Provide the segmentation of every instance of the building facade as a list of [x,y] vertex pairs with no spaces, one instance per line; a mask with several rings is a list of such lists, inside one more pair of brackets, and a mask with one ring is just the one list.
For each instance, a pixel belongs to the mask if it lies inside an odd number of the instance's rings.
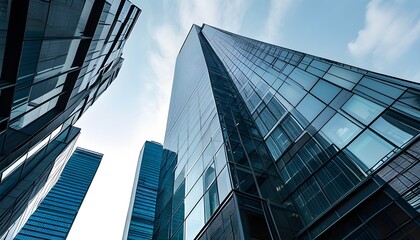
[[13,239],[57,181],[71,155],[80,132],[79,128],[69,126],[58,134],[53,132],[47,139],[48,141],[41,146],[30,156],[28,164],[24,166],[20,165],[16,167],[16,171],[11,172],[6,182],[5,180],[0,186],[1,191],[5,193],[0,201],[1,211],[0,226],[1,231],[0,239]]
[[177,58],[161,168],[153,239],[414,239],[420,235],[419,157],[420,153],[419,133],[420,129],[420,84],[392,77],[240,36],[206,25],[200,27],[193,25]]
[[86,194],[96,173],[103,156],[104,155],[78,147],[71,156],[64,168],[57,182],[48,193],[37,208],[27,221],[15,239],[66,239]]
[[155,216],[156,200],[159,181],[159,176],[162,153],[162,145],[159,143],[151,141],[146,141],[139,155],[138,163],[136,171],[130,203],[123,235],[123,239],[152,239],[154,222]]
[[[34,189],[42,189],[31,184],[38,179],[32,179],[30,183],[23,180],[40,163],[32,160],[47,158],[48,144],[62,133],[67,133],[71,127],[108,87],[116,77],[123,62],[122,49],[140,13],[139,9],[126,0],[114,1],[99,0],[95,1],[78,0],[74,1],[10,0],[0,2],[0,177],[0,237],[6,233],[28,205],[31,198],[22,197],[26,194],[32,195]],[[24,181],[26,187],[20,186],[21,195],[16,195],[14,189]]]

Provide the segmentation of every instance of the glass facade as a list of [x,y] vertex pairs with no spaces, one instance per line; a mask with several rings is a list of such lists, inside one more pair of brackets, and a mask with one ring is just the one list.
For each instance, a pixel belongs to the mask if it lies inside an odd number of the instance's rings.
[[[177,58],[162,161],[154,234],[154,239],[211,239],[222,236],[237,239],[325,239],[364,239],[368,238],[415,239],[420,233],[418,160],[419,154],[420,84],[388,76],[247,38],[206,25],[200,28],[194,24]],[[378,206],[372,205],[377,200]]]
[[123,239],[151,239],[153,234],[153,230],[155,215],[156,199],[159,181],[159,177],[162,153],[162,145],[159,143],[151,141],[146,141],[139,155],[138,164],[136,171],[135,180],[133,186],[132,194],[123,235]]
[[33,213],[15,238],[16,239],[65,239],[67,236],[93,179],[101,161],[103,155],[81,148],[77,148],[72,155],[65,166],[57,182]]
[[56,183],[71,155],[80,132],[80,129],[71,126],[65,129],[58,135],[50,139],[46,145],[41,148],[28,159],[28,163],[19,165],[0,186],[1,194],[0,207],[0,228],[1,232],[0,239],[14,239],[14,238],[51,189]]
[[[32,0],[22,1],[11,0],[0,2],[0,173],[0,201],[11,201],[9,206],[26,206],[30,199],[18,196],[12,200],[7,198],[20,181],[40,163],[33,160],[35,154],[43,150],[56,137],[74,124],[110,85],[116,77],[123,63],[122,50],[131,31],[140,14],[140,9],[125,0],[96,0],[54,1]],[[8,221],[0,224],[0,236],[14,224],[7,216]],[[2,211],[10,213],[11,209],[5,207]],[[35,177],[31,182],[37,182]]]

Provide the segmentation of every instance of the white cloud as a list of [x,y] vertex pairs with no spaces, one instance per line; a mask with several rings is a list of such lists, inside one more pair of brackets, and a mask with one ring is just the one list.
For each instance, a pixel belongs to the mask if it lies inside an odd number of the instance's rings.
[[348,49],[353,56],[359,58],[371,58],[375,65],[382,65],[396,61],[399,57],[405,53],[420,36],[420,19],[417,11],[413,11],[404,6],[404,1],[394,1],[394,2],[378,0],[371,0],[366,8],[365,23],[364,28],[358,32],[358,37],[347,45]]
[[297,1],[289,0],[272,0],[270,6],[270,10],[264,27],[263,34],[263,38],[266,41],[270,42],[274,42],[280,38],[280,30],[283,24],[283,22],[288,13],[296,2]]

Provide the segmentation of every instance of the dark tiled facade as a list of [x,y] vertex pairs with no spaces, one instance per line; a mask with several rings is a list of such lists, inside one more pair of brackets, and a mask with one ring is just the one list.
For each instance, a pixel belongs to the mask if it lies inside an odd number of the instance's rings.
[[[60,133],[66,132],[109,86],[116,77],[123,62],[122,51],[125,43],[141,11],[128,1],[108,1],[104,0],[92,1],[79,0],[75,1],[10,0],[0,2],[0,176],[0,218],[3,222],[0,226],[0,237],[8,230],[30,200],[17,195],[11,195],[14,189],[37,164],[32,159],[43,159],[49,146]],[[31,182],[27,182],[26,188],[21,190],[22,194],[32,194]],[[10,216],[11,209],[5,206],[20,205],[19,211],[14,210]]]
[[151,239],[153,234],[153,229],[155,216],[156,200],[159,181],[159,177],[162,153],[162,145],[159,143],[151,141],[146,141],[140,153],[138,161],[133,189],[123,236],[123,239]]
[[57,182],[30,217],[18,234],[14,239],[66,239],[82,203],[94,177],[101,161],[103,155],[86,149],[77,148],[74,152],[65,166]]
[[154,234],[154,239],[297,239],[414,239],[420,235],[419,202],[419,178],[420,84],[384,75],[303,53],[264,43],[205,25],[201,28],[193,26],[178,56],[176,66],[161,169]]

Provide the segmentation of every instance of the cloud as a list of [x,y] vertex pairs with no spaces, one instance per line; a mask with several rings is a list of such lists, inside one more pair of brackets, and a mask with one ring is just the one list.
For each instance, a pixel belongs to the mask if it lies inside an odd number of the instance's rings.
[[404,1],[393,1],[371,0],[366,8],[365,21],[365,25],[363,29],[358,32],[358,37],[347,45],[349,51],[355,58],[370,58],[377,65],[390,63],[395,61],[402,55],[409,50],[412,45],[417,41],[420,36],[420,19],[417,11],[413,11],[404,6]]
[[289,0],[272,0],[270,4],[270,10],[264,27],[263,34],[263,39],[264,39],[269,42],[274,42],[280,38],[280,30],[283,24],[285,18],[292,7],[296,2],[297,1]]

